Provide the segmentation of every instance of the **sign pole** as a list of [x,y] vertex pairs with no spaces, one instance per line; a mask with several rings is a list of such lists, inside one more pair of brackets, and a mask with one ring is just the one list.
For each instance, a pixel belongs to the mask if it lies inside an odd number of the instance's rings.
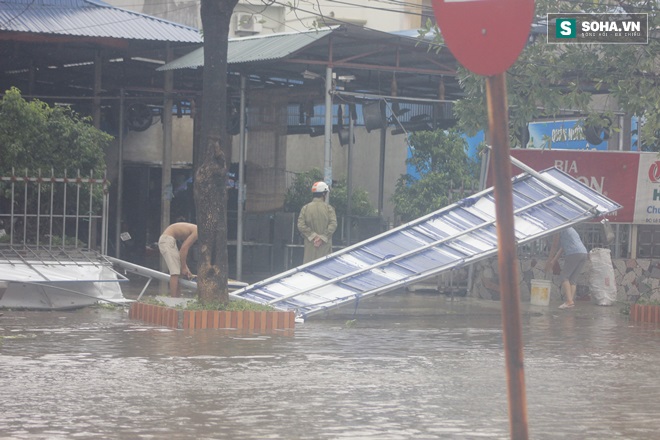
[[523,360],[523,347],[520,311],[520,302],[518,264],[514,227],[513,204],[508,128],[508,110],[505,74],[499,73],[486,78],[489,128],[492,146],[491,168],[494,179],[494,191],[496,210],[496,220],[498,239],[498,268],[500,280],[500,296],[502,304],[502,320],[508,391],[509,414],[511,438],[517,440],[528,440],[527,410]]
[[511,438],[515,440],[528,440],[527,410],[523,362],[523,346],[521,325],[518,262],[517,258],[508,128],[508,110],[505,71],[516,61],[527,42],[534,14],[534,0],[432,0],[433,9],[446,46],[463,66],[472,72],[486,77],[489,130],[492,147],[491,168],[493,177],[498,241],[498,263],[504,348],[505,354]]

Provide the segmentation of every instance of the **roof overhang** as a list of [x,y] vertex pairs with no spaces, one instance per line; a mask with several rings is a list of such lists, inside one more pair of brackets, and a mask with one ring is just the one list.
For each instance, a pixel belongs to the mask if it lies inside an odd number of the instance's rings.
[[[435,45],[430,41],[397,34],[372,30],[350,25],[343,25],[310,31],[267,35],[230,39],[228,46],[228,62],[230,73],[248,75],[252,80],[290,86],[316,83],[325,76],[327,68],[331,68],[340,86],[347,91],[425,98],[454,99],[460,95],[461,91],[455,78],[457,63],[446,47]],[[204,48],[200,48],[157,69],[160,71],[196,69],[204,66]],[[351,78],[341,85],[341,78]]]

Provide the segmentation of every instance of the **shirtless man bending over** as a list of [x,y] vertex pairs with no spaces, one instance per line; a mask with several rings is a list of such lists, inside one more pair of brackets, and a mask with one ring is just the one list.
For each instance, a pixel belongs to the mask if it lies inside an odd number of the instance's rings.
[[[187,279],[193,276],[187,265],[187,256],[191,246],[198,240],[198,234],[197,225],[181,222],[172,224],[165,229],[158,242],[159,249],[167,265],[170,275],[170,295],[173,297],[179,297],[179,276],[184,275]],[[177,241],[182,242],[181,248],[177,249]]]

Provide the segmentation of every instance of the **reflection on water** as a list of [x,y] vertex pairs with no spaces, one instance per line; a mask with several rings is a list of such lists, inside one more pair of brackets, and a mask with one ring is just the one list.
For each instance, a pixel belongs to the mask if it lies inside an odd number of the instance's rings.
[[[20,439],[120,438],[337,439],[510,438],[499,304],[464,300],[449,302],[444,296],[403,293],[376,298],[361,305],[357,316],[346,314],[311,320],[296,328],[294,336],[226,335],[213,330],[176,331],[150,327],[129,319],[123,310],[87,309],[70,312],[5,312],[0,318],[0,402],[2,406],[0,437]],[[649,439],[660,429],[657,370],[660,360],[659,331],[653,327],[631,324],[616,309],[580,304],[571,312],[548,307],[524,309],[525,368],[530,439]]]

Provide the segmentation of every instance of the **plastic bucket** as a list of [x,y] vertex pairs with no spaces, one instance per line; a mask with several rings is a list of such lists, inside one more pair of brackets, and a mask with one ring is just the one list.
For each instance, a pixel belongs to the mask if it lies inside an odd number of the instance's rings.
[[539,279],[532,279],[531,284],[531,290],[530,303],[534,305],[549,306],[551,289],[552,285],[551,281]]

